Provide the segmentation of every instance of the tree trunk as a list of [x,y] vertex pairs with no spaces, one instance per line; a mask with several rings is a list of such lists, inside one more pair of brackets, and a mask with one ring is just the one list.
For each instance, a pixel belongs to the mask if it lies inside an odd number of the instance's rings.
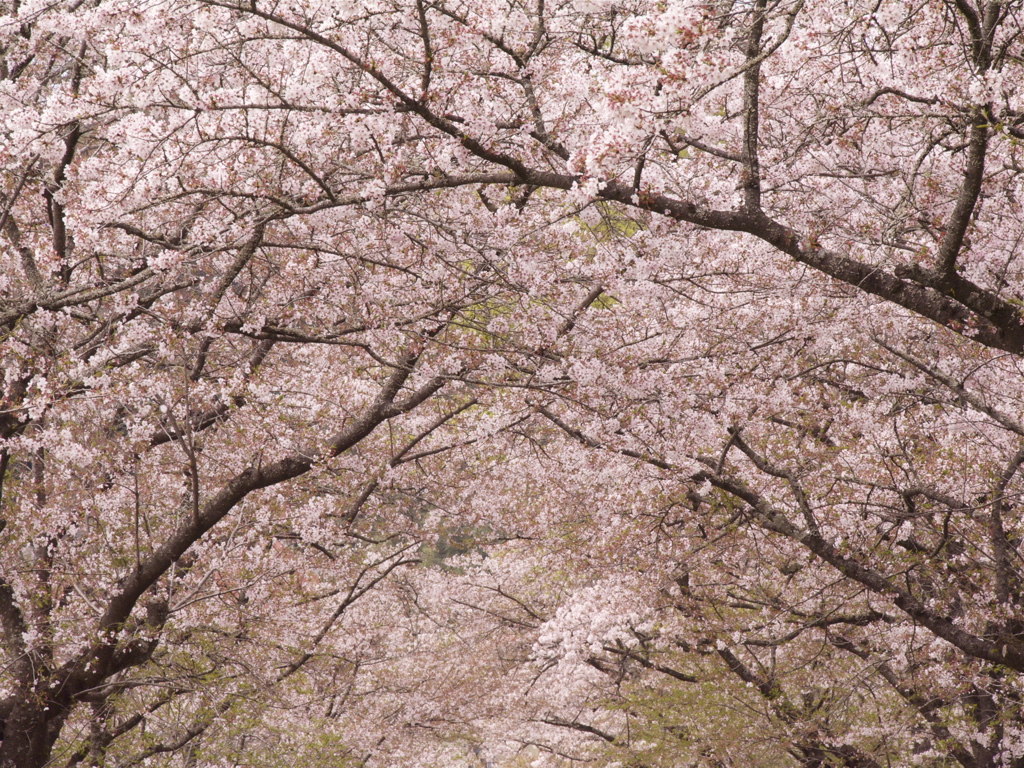
[[68,713],[67,709],[49,701],[39,701],[38,697],[26,691],[25,699],[14,703],[8,714],[6,722],[2,723],[3,739],[0,743],[0,768],[42,768],[49,763],[52,749],[58,737]]

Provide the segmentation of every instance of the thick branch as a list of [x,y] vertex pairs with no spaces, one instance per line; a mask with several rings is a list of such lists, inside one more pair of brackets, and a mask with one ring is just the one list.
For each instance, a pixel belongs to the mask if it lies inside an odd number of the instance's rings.
[[13,590],[6,580],[0,579],[0,627],[4,644],[10,658],[14,660],[12,668],[15,678],[22,682],[26,682],[25,673],[31,674],[31,664],[27,657],[24,639],[27,629],[23,615],[15,600]]
[[939,244],[936,256],[937,270],[944,279],[949,280],[955,275],[956,262],[980,194],[984,172],[989,130],[988,126],[990,114],[979,114],[970,129],[970,133],[964,177],[954,208],[945,226],[945,232]]
[[267,464],[257,463],[235,476],[217,493],[209,497],[197,515],[185,518],[178,529],[128,576],[120,592],[109,601],[98,627],[100,638],[94,646],[78,655],[61,670],[61,677],[69,680],[68,690],[73,695],[95,685],[111,673],[118,632],[141,596],[202,536],[225,517],[251,492],[293,479],[309,471],[316,463],[344,452],[368,436],[384,421],[412,409],[442,387],[447,380],[432,380],[397,405],[394,400],[409,377],[419,356],[419,352],[407,352],[401,359],[382,387],[376,401],[346,427],[327,440],[324,447],[290,455]]
[[989,520],[989,534],[995,568],[996,597],[999,602],[1005,604],[1010,602],[1013,571],[1011,567],[1010,548],[1002,520],[1003,513],[1006,509],[1005,491],[1013,477],[1024,463],[1024,448],[1021,448],[1011,459],[1001,474],[995,490]]
[[872,591],[888,597],[909,617],[970,656],[1024,672],[1024,646],[1014,636],[1002,635],[994,642],[979,637],[957,626],[951,618],[940,615],[929,609],[909,592],[897,586],[882,574],[841,553],[822,537],[794,526],[785,515],[775,508],[743,482],[714,472],[701,472],[694,479],[708,482],[748,503],[752,509],[756,522],[767,530],[780,534],[800,544],[832,566],[846,577],[863,585]]
[[759,58],[767,0],[757,0],[752,11],[753,19],[747,41],[746,56],[750,65],[746,70],[743,77],[744,121],[742,190],[744,199],[744,208],[751,211],[761,209],[761,177],[758,150],[760,74],[760,62]]

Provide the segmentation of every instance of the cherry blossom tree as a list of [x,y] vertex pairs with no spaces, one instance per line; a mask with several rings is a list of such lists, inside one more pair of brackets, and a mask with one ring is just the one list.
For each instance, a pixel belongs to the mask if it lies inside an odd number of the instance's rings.
[[[116,759],[128,765],[190,750],[217,724],[254,715],[290,690],[311,684],[299,673],[332,642],[345,635],[346,612],[364,598],[394,602],[383,582],[419,562],[429,506],[398,480],[404,467],[477,438],[461,423],[486,395],[475,393],[496,368],[478,325],[498,307],[528,306],[538,339],[566,333],[591,291],[570,284],[543,309],[495,277],[494,252],[526,234],[491,232],[492,214],[484,207],[464,220],[434,218],[429,192],[485,183],[489,176],[387,182],[374,153],[386,115],[328,172],[295,155],[287,143],[336,135],[330,111],[293,126],[291,110],[272,122],[210,104],[208,125],[167,90],[178,66],[212,66],[193,94],[247,95],[261,76],[289,76],[269,54],[254,82],[245,70],[246,40],[209,49],[218,32],[180,21],[181,10],[94,4],[86,6],[13,7],[6,19],[4,254],[3,565],[0,598],[5,660],[0,706],[2,765],[100,764],[114,744],[130,744]],[[372,633],[352,630],[359,641],[351,654],[330,646],[351,674],[375,654]],[[488,415],[479,427],[486,434],[516,420]],[[324,204],[313,198],[331,188],[321,172],[343,179]],[[332,673],[341,688],[345,669]],[[174,48],[182,59],[163,61]]]
[[[604,759],[655,765],[1021,765],[1024,755],[1019,487],[1024,448],[1021,414],[1022,56],[1020,4],[966,0],[715,2],[582,1],[110,2],[5,7],[3,117],[3,542],[0,606],[5,650],[0,765],[113,762],[282,760],[299,739],[311,760],[370,763]],[[325,740],[291,724],[315,718]]]

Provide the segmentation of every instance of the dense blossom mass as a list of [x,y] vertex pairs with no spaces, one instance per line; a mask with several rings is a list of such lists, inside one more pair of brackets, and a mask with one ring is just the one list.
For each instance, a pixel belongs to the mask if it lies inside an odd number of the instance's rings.
[[176,766],[522,766],[753,767],[1024,766],[1024,472],[1024,7],[1015,0],[0,0],[0,768]]

